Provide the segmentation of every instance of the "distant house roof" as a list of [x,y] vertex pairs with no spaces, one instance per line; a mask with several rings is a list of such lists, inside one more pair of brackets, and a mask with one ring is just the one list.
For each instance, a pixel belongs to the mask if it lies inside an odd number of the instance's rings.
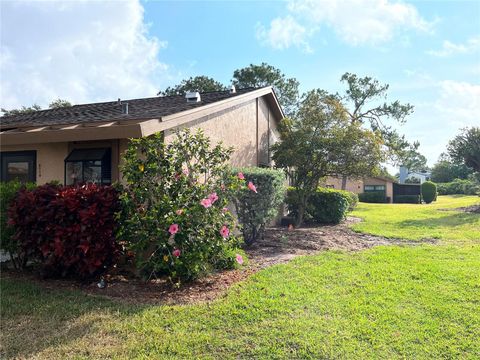
[[[202,93],[200,102],[187,102],[184,95],[145,98],[106,102],[76,105],[70,107],[42,110],[26,114],[7,116],[0,117],[0,124],[1,128],[32,126],[46,126],[63,124],[67,125],[72,124],[90,123],[120,120],[137,120],[159,118],[214,103],[258,90],[254,88],[238,89],[234,94],[229,91],[222,91]],[[128,114],[122,113],[122,107],[121,103],[128,103]]]
[[[234,92],[224,91],[201,93],[201,102],[189,102],[183,95],[126,100],[77,105],[69,107],[36,111],[32,113],[0,117],[0,142],[5,145],[90,140],[112,139],[148,136],[154,133],[178,127],[199,119],[208,119],[215,114],[219,114],[258,98],[263,97],[269,106],[276,120],[282,120],[284,114],[272,87],[239,89]],[[124,113],[121,108],[128,102],[128,113]]]

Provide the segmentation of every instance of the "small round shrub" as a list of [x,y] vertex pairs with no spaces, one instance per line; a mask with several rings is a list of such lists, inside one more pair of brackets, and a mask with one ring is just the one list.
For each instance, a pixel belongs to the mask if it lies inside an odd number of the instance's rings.
[[430,181],[425,181],[421,186],[421,191],[423,200],[428,204],[435,200],[436,196],[437,190],[436,184]]

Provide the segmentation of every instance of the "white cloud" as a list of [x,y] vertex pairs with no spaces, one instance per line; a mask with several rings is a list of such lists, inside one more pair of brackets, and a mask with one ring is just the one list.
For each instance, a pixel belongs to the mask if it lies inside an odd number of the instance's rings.
[[460,54],[466,54],[474,52],[480,50],[480,36],[476,36],[469,39],[464,43],[456,44],[447,40],[444,41],[440,50],[430,50],[426,53],[433,56],[442,57],[446,57],[451,55]]
[[[433,24],[423,19],[413,5],[400,2],[392,2],[385,0],[372,0],[368,1],[360,0],[295,0],[288,3],[287,8],[289,15],[274,19],[267,30],[261,26],[260,38],[262,42],[278,49],[283,49],[293,45],[307,47],[309,38],[323,26],[329,27],[345,42],[351,45],[377,45],[390,41],[396,33],[408,30],[414,30],[424,32],[431,32]],[[283,31],[281,25],[287,25],[295,30],[293,34],[288,31]]]
[[480,112],[480,85],[473,84],[466,82],[460,82],[447,80],[439,82],[440,91],[440,95],[435,104],[436,109],[444,118],[449,119],[449,122],[460,127],[476,125],[480,122],[478,115]]
[[137,0],[116,2],[112,1],[98,2],[90,1],[12,2],[1,2],[1,37],[0,60],[1,84],[0,105],[5,108],[13,108],[34,103],[46,106],[54,98],[62,98],[77,103],[146,96],[154,96],[169,75],[169,67],[158,59],[159,51],[168,44],[150,35],[144,22],[143,8]]

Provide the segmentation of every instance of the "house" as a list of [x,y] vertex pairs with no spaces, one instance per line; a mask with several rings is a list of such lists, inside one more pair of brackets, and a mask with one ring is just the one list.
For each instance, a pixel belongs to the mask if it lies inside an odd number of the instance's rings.
[[23,181],[34,181],[39,185],[55,180],[65,184],[90,181],[109,184],[122,178],[119,168],[122,156],[128,145],[129,139],[146,136],[163,131],[167,142],[178,127],[201,128],[214,144],[221,141],[227,146],[233,146],[235,150],[231,158],[232,166],[269,166],[271,158],[269,148],[278,138],[277,125],[284,115],[273,89],[269,87],[237,90],[233,87],[228,91],[201,93],[196,92],[175,96],[146,98],[77,105],[70,107],[37,111],[32,113],[0,118],[1,181],[6,181],[17,178]]
[[409,171],[409,169],[408,168],[404,166],[400,166],[399,181],[400,184],[404,184],[409,182],[408,180],[413,181],[411,180],[418,179],[420,182],[420,184],[424,183],[425,181],[429,181],[431,177],[431,172],[425,171]]
[[[377,176],[379,177],[367,177],[359,179],[347,178],[345,190],[358,194],[366,192],[376,192],[380,191],[384,192],[387,200],[391,203],[393,202],[394,194],[394,181],[386,177]],[[329,188],[342,189],[342,177],[329,176],[325,180],[323,185]]]

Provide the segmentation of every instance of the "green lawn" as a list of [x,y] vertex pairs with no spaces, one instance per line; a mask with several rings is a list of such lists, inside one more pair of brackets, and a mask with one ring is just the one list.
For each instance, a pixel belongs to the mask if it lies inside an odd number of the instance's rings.
[[454,211],[441,211],[445,209],[453,209],[480,203],[480,196],[466,196],[439,196],[437,201],[430,204],[372,204],[360,203],[352,215],[363,219],[364,221],[353,226],[355,231],[388,237],[401,238],[412,240],[431,239],[462,241],[466,240],[480,243],[480,216],[477,214]]
[[[447,227],[450,241],[438,245],[388,246],[355,253],[327,252],[314,256],[298,258],[286,265],[278,265],[264,270],[231,289],[226,297],[209,304],[182,306],[127,306],[75,292],[46,290],[25,282],[2,278],[1,283],[1,335],[2,357],[73,358],[214,358],[218,359],[259,358],[275,359],[364,358],[416,358],[420,359],[449,358],[480,359],[480,244],[471,237],[472,230],[466,222],[449,227],[448,223],[438,222],[439,226]],[[431,238],[427,226],[420,231],[416,223],[408,222],[428,218],[428,212],[402,205],[362,205],[356,213],[374,224],[378,212],[385,215],[389,206],[402,226],[396,236],[409,235],[408,228],[412,230],[411,239]],[[457,207],[456,201],[467,203],[473,199],[465,197],[456,199],[440,198],[435,206],[417,206],[429,210],[431,218],[436,219],[436,208]],[[469,219],[478,225],[477,216]],[[392,231],[389,224],[384,231]]]

